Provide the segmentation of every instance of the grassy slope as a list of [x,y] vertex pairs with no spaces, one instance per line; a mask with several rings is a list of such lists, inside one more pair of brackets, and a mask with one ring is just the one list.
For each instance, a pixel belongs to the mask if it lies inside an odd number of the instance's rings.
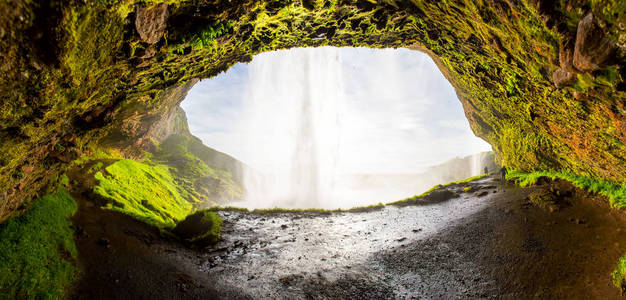
[[105,208],[123,212],[149,224],[159,227],[173,227],[177,221],[184,219],[191,211],[193,205],[181,195],[167,166],[161,165],[150,165],[143,163],[124,159],[116,162],[105,168],[107,174],[98,171],[95,176],[99,183],[93,188],[93,192],[110,201]]
[[216,152],[202,144],[202,142],[193,136],[180,134],[173,134],[161,143],[151,159],[153,162],[163,164],[170,166],[173,174],[178,185],[183,189],[182,193],[192,202],[211,204],[214,205],[226,201],[230,201],[241,198],[243,193],[242,187],[233,179],[233,175],[227,170],[221,169],[217,166],[212,165],[207,153],[211,151]]
[[73,239],[73,234],[69,218],[75,213],[77,206],[74,200],[65,189],[60,188],[58,192],[35,200],[27,212],[0,225],[0,299],[24,298],[33,299],[61,299],[76,278],[77,272],[76,267],[71,261],[77,257],[77,252]]
[[102,170],[103,164],[99,163],[92,164],[85,172],[94,172],[97,183],[93,188],[93,192],[107,201],[105,208],[122,212],[130,215],[140,220],[158,227],[172,227],[190,213],[193,205],[217,204],[222,201],[239,198],[242,194],[242,188],[233,180],[230,171],[209,167],[204,156],[209,149],[198,140],[192,136],[180,134],[173,134],[160,144],[157,151],[148,155],[150,157],[142,162],[125,159],[120,159],[119,153],[102,150],[91,156],[81,158],[76,164],[82,164],[92,160],[98,160],[102,161],[113,160],[113,163]]

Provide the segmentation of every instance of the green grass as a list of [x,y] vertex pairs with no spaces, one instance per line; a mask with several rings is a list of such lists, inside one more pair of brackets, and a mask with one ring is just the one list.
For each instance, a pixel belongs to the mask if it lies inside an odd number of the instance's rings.
[[[179,189],[179,193],[190,202],[211,205],[237,200],[243,198],[243,190],[240,184],[234,179],[233,166],[237,161],[233,158],[218,152],[202,144],[200,140],[190,135],[172,134],[158,146],[159,150],[152,154],[151,162],[169,166]],[[223,160],[213,159],[219,155],[224,156]]]
[[191,212],[192,204],[184,199],[180,194],[168,167],[163,165],[150,165],[143,163],[124,159],[116,162],[105,168],[107,175],[97,171],[95,178],[100,182],[93,189],[94,193],[110,201],[104,208],[121,212],[132,216],[146,223],[162,228],[174,226],[176,222],[185,218]]
[[607,197],[612,207],[617,208],[626,208],[626,184],[621,184],[604,180],[600,180],[578,175],[555,171],[537,171],[528,173],[515,170],[511,170],[507,175],[507,179],[514,181],[521,186],[528,186],[536,183],[539,178],[543,177],[547,177],[554,180],[558,178],[566,180],[570,182],[575,186],[580,188],[586,190],[603,195]]
[[441,185],[436,185],[431,188],[423,193],[409,198],[389,203],[386,205],[399,205],[414,202],[428,195],[432,192],[441,188],[456,184],[467,183],[489,176],[489,174],[481,174],[464,179],[451,182]]
[[47,195],[34,201],[31,206],[24,214],[13,218],[0,225],[0,299],[62,299],[77,277],[77,267],[71,262],[77,257],[77,251],[74,243],[70,217],[76,212],[77,206],[74,200],[65,189],[61,188],[56,193]]

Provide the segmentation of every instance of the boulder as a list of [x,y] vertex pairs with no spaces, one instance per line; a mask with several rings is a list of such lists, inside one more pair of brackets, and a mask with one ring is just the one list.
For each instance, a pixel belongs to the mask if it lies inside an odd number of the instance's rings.
[[610,63],[614,57],[617,47],[611,40],[606,37],[604,31],[594,20],[594,14],[590,13],[579,22],[577,30],[576,39],[573,56],[573,64],[578,70],[587,72],[597,70]]
[[218,242],[221,234],[221,230],[222,220],[216,213],[204,210],[200,210],[188,216],[182,221],[177,224],[172,231],[173,233],[194,246],[206,247],[207,246]]
[[141,38],[145,42],[151,44],[156,44],[164,35],[167,25],[167,20],[169,16],[169,12],[167,3],[163,3],[151,8],[141,7],[136,7],[136,12],[135,27]]
[[448,200],[457,196],[455,193],[447,189],[438,189],[429,193],[428,195],[424,196],[424,200],[431,202],[440,202]]

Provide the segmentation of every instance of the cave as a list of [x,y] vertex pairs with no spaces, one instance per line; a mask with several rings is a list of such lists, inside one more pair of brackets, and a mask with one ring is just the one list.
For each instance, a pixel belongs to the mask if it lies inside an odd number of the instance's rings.
[[[208,194],[183,192],[185,186],[195,183],[175,179],[202,174],[222,153],[205,149],[200,141],[188,135],[187,121],[178,104],[199,80],[211,78],[263,52],[301,47],[342,47],[405,48],[429,55],[454,89],[474,134],[491,144],[497,163],[508,168],[510,176],[521,188],[497,188],[498,194],[517,195],[521,209],[497,206],[503,214],[492,217],[487,231],[475,231],[479,238],[495,233],[501,240],[486,239],[480,246],[490,249],[508,249],[502,245],[517,245],[526,252],[517,256],[545,263],[537,282],[521,273],[510,283],[497,281],[498,287],[481,289],[479,294],[445,293],[434,288],[448,285],[426,285],[417,296],[447,295],[453,297],[522,296],[585,296],[589,298],[617,297],[626,284],[626,262],[619,232],[624,225],[619,210],[626,206],[626,31],[626,2],[618,0],[597,1],[491,0],[482,1],[380,0],[259,1],[145,0],[79,2],[17,0],[0,3],[0,96],[0,249],[14,249],[0,252],[0,293],[10,298],[50,297],[76,297],[71,291],[79,263],[84,270],[98,270],[85,256],[88,250],[114,260],[105,250],[118,245],[117,237],[100,237],[90,233],[95,218],[122,232],[142,231],[146,245],[158,239],[160,247],[137,246],[144,252],[173,247],[163,235],[178,235],[184,245],[177,252],[233,240],[216,238],[216,230],[223,222],[227,234],[233,214],[244,219],[252,217],[237,210],[192,212],[192,207]],[[372,277],[354,278],[348,272],[333,280],[292,273],[275,281],[302,292],[282,295],[295,298],[311,295],[350,298],[346,285],[374,298],[410,297],[392,288],[370,289]],[[606,255],[592,258],[572,255],[583,262],[574,274],[589,274],[590,289],[581,288],[585,283],[572,277],[558,277],[550,268],[570,274],[555,258],[569,259],[553,249],[571,246],[552,233],[559,230],[572,230],[589,249],[596,249],[585,229],[612,246]],[[451,183],[397,204],[410,210],[463,195],[486,196],[492,179]],[[246,297],[231,286],[202,293],[190,274],[168,278],[163,297],[178,297],[181,290],[198,292],[187,297]],[[432,249],[447,241],[448,235],[393,248],[396,261],[379,262],[409,275],[410,267],[397,262],[414,257],[408,249]],[[501,272],[517,273],[506,257],[496,253],[481,260],[461,260],[469,271],[499,259],[505,263]],[[98,272],[86,272],[77,290],[87,293],[84,284],[99,282]],[[457,287],[480,277],[453,273]],[[275,232],[289,232],[292,228],[280,215],[278,221]],[[134,294],[124,288],[127,297],[157,297],[145,289]],[[127,193],[108,193],[107,185],[125,186]],[[38,248],[34,261],[17,250]],[[120,277],[102,285],[100,291],[113,290]],[[233,174],[239,172],[235,166],[226,164],[217,167]],[[170,260],[162,264],[174,268],[189,262]],[[206,232],[187,235],[189,227],[206,228]],[[362,210],[384,214],[392,210],[374,207]],[[471,254],[473,250],[457,243],[460,253]],[[569,287],[541,284],[563,280]],[[558,228],[553,231],[539,228],[539,222]],[[532,256],[548,252],[556,260]],[[596,260],[601,267],[589,269],[590,260]],[[203,186],[223,184],[208,179]],[[152,260],[155,273],[164,269]],[[140,193],[142,183],[151,194]],[[408,238],[399,236],[395,242],[403,243]],[[219,263],[209,258],[209,268]],[[309,215],[334,212],[302,212]],[[259,280],[251,273],[248,281]]]

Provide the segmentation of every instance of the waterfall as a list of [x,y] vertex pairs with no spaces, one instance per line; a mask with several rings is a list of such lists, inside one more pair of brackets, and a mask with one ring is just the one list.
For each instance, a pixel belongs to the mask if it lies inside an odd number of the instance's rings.
[[245,133],[241,140],[242,146],[252,153],[251,157],[258,157],[260,162],[267,162],[262,168],[246,174],[244,178],[247,207],[325,207],[332,204],[332,200],[341,131],[341,119],[343,95],[344,91],[341,66],[341,58],[336,48],[325,47],[320,49],[295,49],[288,55],[284,55],[277,59],[269,53],[259,55],[249,66],[249,73],[250,86],[243,104],[245,108],[241,120],[241,130]]
[[[478,153],[471,155],[471,176],[474,176],[482,174],[485,167],[488,167],[489,163],[486,160],[489,154],[489,152],[480,152],[482,153]],[[491,172],[495,172],[495,171],[492,166],[492,169],[487,171]]]

